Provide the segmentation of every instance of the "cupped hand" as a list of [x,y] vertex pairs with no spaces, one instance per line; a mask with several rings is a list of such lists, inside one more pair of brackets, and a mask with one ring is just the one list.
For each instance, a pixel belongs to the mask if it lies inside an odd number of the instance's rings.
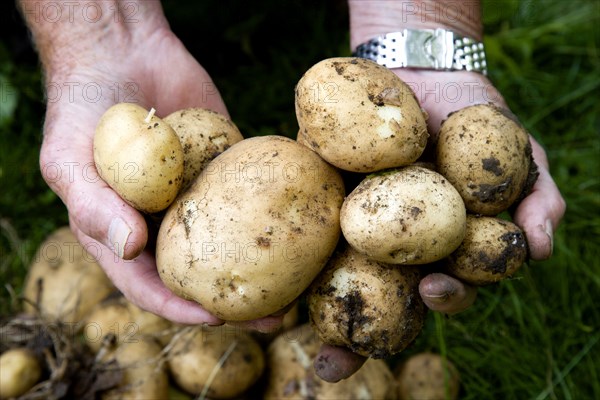
[[[98,176],[93,159],[93,139],[96,124],[103,113],[112,105],[119,102],[133,102],[147,108],[155,107],[158,116],[165,116],[177,110],[189,107],[204,107],[227,115],[227,110],[210,77],[165,24],[143,35],[112,29],[108,36],[94,43],[87,53],[84,47],[67,62],[47,68],[48,103],[40,161],[41,171],[46,181],[64,202],[68,210],[71,227],[84,247],[97,258],[114,284],[132,302],[145,309],[175,322],[191,324],[201,323],[218,324],[224,323],[203,309],[197,304],[178,297],[165,287],[158,275],[153,251],[145,246],[150,239],[144,216],[125,202]],[[247,322],[246,326],[259,330],[268,330],[279,323],[282,316]],[[64,89],[61,96],[57,95],[56,88],[75,88],[69,93]]]
[[[484,75],[474,72],[447,72],[405,69],[397,69],[393,71],[412,88],[422,108],[428,113],[428,128],[432,144],[436,143],[440,126],[450,113],[470,105],[492,103],[508,110],[506,103],[498,91]],[[530,194],[517,206],[513,216],[514,222],[523,229],[527,238],[530,257],[535,260],[543,260],[552,256],[553,234],[565,212],[565,202],[551,176],[545,150],[530,136],[534,161],[538,165],[539,176]],[[432,273],[423,278],[419,286],[420,295],[429,309],[448,314],[453,314],[463,311],[471,306],[476,299],[477,289],[443,273]],[[355,354],[346,348],[336,347],[324,344],[314,363],[316,373],[324,380],[334,382],[347,378],[356,372],[367,359]]]

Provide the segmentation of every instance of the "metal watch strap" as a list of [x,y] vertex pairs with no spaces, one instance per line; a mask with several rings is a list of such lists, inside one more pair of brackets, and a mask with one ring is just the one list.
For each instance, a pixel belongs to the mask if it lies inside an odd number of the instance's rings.
[[458,36],[454,32],[443,29],[405,29],[398,32],[389,33],[375,38],[358,46],[353,54],[354,56],[369,59],[389,68],[398,68],[403,67],[442,70],[459,70],[474,71],[487,74],[487,66],[483,43],[470,38]]

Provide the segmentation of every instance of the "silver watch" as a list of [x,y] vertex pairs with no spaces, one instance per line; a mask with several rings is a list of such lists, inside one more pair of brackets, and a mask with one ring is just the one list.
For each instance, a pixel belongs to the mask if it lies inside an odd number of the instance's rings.
[[483,43],[467,37],[462,37],[451,31],[443,29],[405,29],[399,32],[386,33],[358,46],[353,54],[354,56],[369,59],[389,68],[398,68],[403,67],[442,70],[459,70],[474,71],[487,74],[487,66]]

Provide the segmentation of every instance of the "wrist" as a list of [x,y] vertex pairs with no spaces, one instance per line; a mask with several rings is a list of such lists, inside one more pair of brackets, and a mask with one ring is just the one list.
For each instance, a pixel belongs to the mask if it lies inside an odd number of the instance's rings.
[[431,0],[409,1],[379,1],[349,0],[351,44],[351,49],[355,49],[359,45],[373,38],[387,33],[400,31],[405,28],[414,29],[428,29],[443,28],[451,30],[460,35],[482,41],[483,31],[479,1],[467,0]]
[[51,76],[68,74],[70,69],[100,62],[104,64],[116,54],[122,55],[135,46],[144,43],[151,35],[169,28],[159,1],[126,0],[128,1],[114,0],[110,1],[102,0],[80,3],[68,1],[19,0],[18,5],[30,31],[46,76]]

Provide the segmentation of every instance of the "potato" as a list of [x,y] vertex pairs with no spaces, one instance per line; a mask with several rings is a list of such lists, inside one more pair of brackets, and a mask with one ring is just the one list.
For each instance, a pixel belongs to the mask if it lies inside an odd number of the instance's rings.
[[330,383],[323,380],[316,375],[313,365],[314,360],[322,344],[308,323],[280,335],[270,345],[267,352],[267,361],[268,371],[264,399],[312,399],[316,400],[325,399],[383,399],[392,400],[396,399],[396,388],[392,373],[386,363],[382,360],[368,359],[362,367],[350,377],[337,383]]
[[102,396],[102,400],[132,399],[147,400],[163,400],[168,398],[168,376],[165,365],[162,364],[161,355],[162,348],[152,337],[138,336],[135,341],[120,344],[113,353],[108,356],[105,361],[115,360],[123,373],[123,378],[117,387],[105,392]]
[[85,321],[85,325],[83,329],[84,339],[91,350],[96,353],[105,345],[105,341],[110,340],[108,344],[109,349],[121,343],[136,342],[140,335],[154,338],[164,345],[169,341],[172,336],[169,331],[172,326],[168,320],[141,309],[128,301],[123,297],[107,299],[90,312]]
[[492,105],[481,105],[468,106],[452,114],[442,124],[436,149],[436,162],[439,172],[447,178],[457,189],[463,198],[467,209],[473,213],[494,216],[507,209],[530,191],[537,177],[537,168],[532,158],[532,152],[528,134],[512,115]]
[[18,397],[28,392],[41,378],[41,367],[40,362],[33,352],[27,348],[13,348],[5,352],[0,355],[0,399],[6,399]]
[[295,89],[295,106],[299,129],[298,141],[310,147],[330,163],[341,169],[356,172],[370,172],[407,165],[416,160],[424,151],[428,137],[426,118],[411,89],[390,70],[372,61],[359,58],[328,58],[314,65],[302,76]]
[[390,170],[368,176],[348,195],[341,209],[341,228],[344,236],[352,247],[374,260],[394,264],[427,264],[446,257],[459,246],[464,237],[466,228],[466,212],[464,204],[457,190],[440,174],[425,168],[416,166],[409,166],[399,169]]
[[79,323],[95,305],[115,290],[113,285],[93,256],[101,249],[89,246],[90,254],[85,247],[80,245],[69,227],[61,227],[48,236],[37,250],[28,272],[24,285],[23,297],[25,298],[24,311],[29,314],[40,313],[42,317],[48,320],[59,320],[65,323]]
[[209,162],[232,145],[244,139],[242,135],[235,124],[226,116],[210,110],[199,108],[190,108],[173,112],[162,120],[172,127],[178,136],[182,146],[184,158],[183,164],[184,168],[183,181],[180,190],[186,190]]
[[227,399],[241,395],[251,387],[262,374],[265,366],[264,352],[258,343],[247,333],[237,328],[229,326],[213,327],[184,327],[170,352],[168,364],[172,375],[176,383],[187,392],[194,395],[203,394],[216,399]]
[[349,246],[345,246],[331,258],[326,268],[313,283],[308,291],[307,300],[311,322],[323,342],[336,346],[347,347],[355,353],[371,358],[387,358],[403,350],[414,341],[422,329],[427,309],[420,297],[418,288],[421,275],[419,267],[387,265],[370,260]]
[[343,182],[337,170],[322,160],[316,153],[292,140],[281,136],[264,136],[246,139],[234,145],[209,163],[189,190],[182,194],[166,213],[158,234],[156,257],[159,275],[167,287],[179,296],[196,301],[211,313],[226,321],[250,320],[270,315],[287,306],[305,290],[323,267],[335,248],[340,235],[339,212],[344,196]]
[[479,286],[495,283],[513,275],[523,264],[527,258],[527,246],[525,236],[521,229],[512,222],[493,217],[469,215],[467,219],[466,235],[462,245],[445,260],[444,264],[448,273],[466,282]]
[[423,399],[432,400],[457,400],[460,387],[459,375],[454,365],[448,360],[437,354],[426,352],[416,354],[410,357],[398,366],[394,371],[394,375],[398,383],[398,395],[400,400],[419,400]]
[[178,136],[170,126],[151,112],[135,104],[127,103],[119,103],[109,108],[101,117],[96,128],[93,147],[95,165],[101,178],[129,204],[138,210],[148,213],[155,213],[165,209],[173,202],[182,184],[184,155]]

